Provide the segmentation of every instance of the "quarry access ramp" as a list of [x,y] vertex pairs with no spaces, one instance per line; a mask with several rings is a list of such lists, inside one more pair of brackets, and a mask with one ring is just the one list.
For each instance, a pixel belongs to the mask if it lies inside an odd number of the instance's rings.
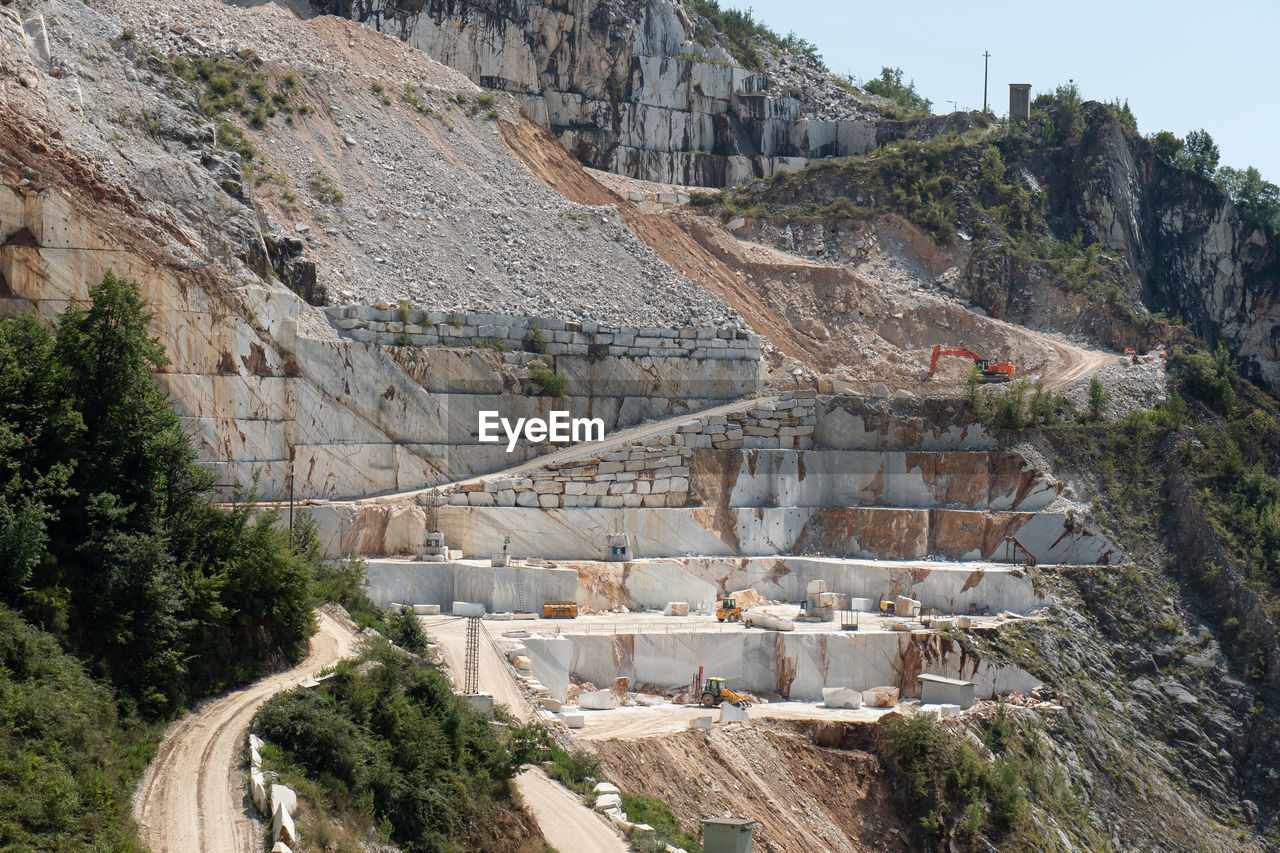
[[419,497],[497,479],[517,477],[545,467],[590,457],[649,438],[670,433],[704,418],[732,413],[761,403],[778,402],[779,394],[741,398],[724,404],[645,423],[615,432],[598,442],[579,443],[563,449],[547,453],[503,469],[425,488],[355,499],[350,502],[356,505],[380,504],[387,505],[418,503]]

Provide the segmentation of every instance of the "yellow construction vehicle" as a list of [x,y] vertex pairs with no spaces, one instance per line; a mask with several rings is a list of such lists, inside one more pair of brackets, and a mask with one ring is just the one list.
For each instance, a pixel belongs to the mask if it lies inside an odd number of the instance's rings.
[[751,702],[742,694],[730,689],[725,686],[725,679],[720,677],[707,677],[700,698],[700,704],[705,707],[714,707],[726,701],[739,707],[747,707]]
[[717,601],[716,611],[716,617],[718,622],[732,621],[733,622],[741,621],[741,613],[736,601],[734,598],[723,598]]
[[879,607],[880,615],[885,616],[895,616],[896,605],[895,601],[887,600],[880,600]]
[[570,601],[548,601],[543,603],[543,619],[573,619],[578,617],[578,606],[576,602]]

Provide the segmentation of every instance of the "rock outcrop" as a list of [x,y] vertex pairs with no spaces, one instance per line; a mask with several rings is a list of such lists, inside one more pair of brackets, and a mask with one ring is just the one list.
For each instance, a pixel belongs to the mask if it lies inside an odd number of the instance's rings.
[[[812,159],[866,153],[878,144],[875,115],[861,107],[859,98],[832,83],[817,90],[773,85],[786,77],[784,67],[804,58],[765,56],[765,70],[757,72],[741,67],[721,45],[704,46],[706,23],[678,0],[571,0],[551,3],[529,0],[477,3],[466,0],[439,0],[403,5],[380,0],[313,0],[317,9],[353,19],[399,38],[461,72],[480,85],[512,93],[533,119],[552,130],[566,148],[588,165],[637,178],[684,185],[723,186],[805,165]],[[814,77],[831,78],[816,67]]]

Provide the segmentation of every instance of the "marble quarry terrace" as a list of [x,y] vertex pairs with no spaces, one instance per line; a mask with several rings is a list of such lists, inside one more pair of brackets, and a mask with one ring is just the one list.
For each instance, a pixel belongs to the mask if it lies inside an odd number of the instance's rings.
[[[1035,589],[1031,572],[1123,561],[1119,549],[1086,522],[1087,513],[1038,461],[1004,447],[956,401],[944,398],[860,397],[821,394],[800,382],[784,389],[766,384],[760,362],[739,348],[730,359],[675,348],[681,340],[697,346],[743,339],[687,331],[635,330],[646,350],[634,353],[630,329],[612,354],[587,354],[599,329],[557,328],[554,321],[468,316],[461,323],[430,316],[410,334],[525,336],[530,325],[560,332],[554,368],[572,378],[563,409],[527,408],[533,399],[500,392],[478,371],[433,379],[449,398],[443,407],[451,442],[424,477],[406,487],[343,498],[313,495],[298,502],[316,521],[327,557],[364,556],[372,600],[446,618],[459,602],[483,606],[518,668],[522,694],[548,717],[577,726],[576,685],[627,682],[675,698],[708,665],[737,687],[774,702],[770,713],[793,713],[792,703],[821,703],[832,690],[864,692],[892,686],[904,701],[921,697],[921,674],[971,681],[979,699],[1036,689],[1038,681],[1017,667],[993,664],[955,643],[946,630],[956,624],[989,631],[1045,616],[1051,601]],[[600,418],[595,440],[564,443],[547,432],[530,440],[513,425],[536,412],[569,430],[567,410]],[[744,623],[717,621],[713,608],[725,596],[743,598]],[[659,730],[684,721],[680,713],[648,707],[632,710]],[[544,604],[570,601],[580,608],[574,619],[542,619]],[[801,619],[815,588],[830,606],[821,622]],[[522,364],[528,353],[487,353],[493,364]],[[402,333],[385,314],[376,316],[377,335]],[[364,334],[358,344],[374,351],[388,344]],[[881,601],[896,601],[902,609],[883,613]],[[370,312],[342,310],[330,316],[352,317]]]

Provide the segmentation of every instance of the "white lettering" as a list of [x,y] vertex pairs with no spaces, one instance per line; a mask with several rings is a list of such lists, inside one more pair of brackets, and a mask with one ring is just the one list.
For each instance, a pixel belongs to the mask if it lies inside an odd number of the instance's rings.
[[548,440],[552,443],[568,443],[570,439],[570,420],[568,411],[554,410],[550,413]]
[[605,428],[603,418],[577,418],[572,421],[572,442],[577,443],[582,442],[603,441]]
[[502,424],[507,435],[508,439],[507,453],[513,452],[520,435],[521,428],[525,423],[526,419],[522,418],[517,419],[514,429],[512,428],[508,419],[502,417]]
[[503,437],[498,433],[499,427],[505,435],[506,452],[511,453],[521,439],[533,443],[547,441],[554,444],[564,444],[603,441],[605,434],[605,425],[602,418],[572,418],[568,411],[556,410],[549,412],[547,420],[536,418],[518,418],[514,421],[500,416],[497,411],[478,411],[478,441],[482,443],[502,443]]
[[501,440],[496,431],[499,424],[499,413],[496,411],[479,411],[479,421],[478,440],[482,443],[497,443]]

